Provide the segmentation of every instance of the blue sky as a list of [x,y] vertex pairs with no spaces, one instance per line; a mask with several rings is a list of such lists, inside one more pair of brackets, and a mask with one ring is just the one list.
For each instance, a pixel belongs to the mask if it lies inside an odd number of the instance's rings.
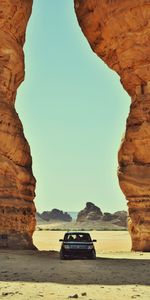
[[26,78],[17,93],[16,108],[23,123],[25,134],[29,142],[33,159],[33,169],[37,182],[35,203],[38,211],[49,210],[55,207],[68,211],[78,211],[84,207],[86,201],[92,201],[104,211],[113,211],[126,209],[125,197],[120,190],[117,177],[117,154],[122,136],[124,132],[126,119],[128,114],[130,101],[129,97],[120,84],[119,77],[112,71],[93,53],[78,24],[75,15],[72,0],[59,1],[35,0],[32,15],[28,27],[25,46]]

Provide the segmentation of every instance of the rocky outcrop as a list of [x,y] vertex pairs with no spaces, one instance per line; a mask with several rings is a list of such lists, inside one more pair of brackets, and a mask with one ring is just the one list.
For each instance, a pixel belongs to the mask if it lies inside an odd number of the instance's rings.
[[100,220],[104,222],[109,222],[113,221],[112,224],[115,224],[122,227],[127,227],[127,212],[125,211],[118,211],[114,213],[112,213],[106,212],[102,213],[101,209],[94,204],[90,202],[86,202],[86,207],[78,213],[76,221],[79,222],[96,221]]
[[41,224],[46,223],[46,221],[41,218],[41,214],[37,212],[36,213],[35,215],[36,219],[36,224],[40,225]]
[[105,212],[102,218],[102,220],[107,222],[111,221],[115,219],[114,215],[108,212]]
[[0,248],[4,247],[7,248],[29,249],[33,248],[32,239],[32,235],[35,228],[35,207],[33,202],[35,186],[35,180],[32,173],[32,161],[29,146],[24,136],[22,124],[15,110],[15,101],[17,89],[24,78],[24,58],[23,47],[25,40],[25,34],[27,23],[31,13],[32,5],[32,0],[25,1],[21,0],[4,0],[0,2],[0,88]]
[[66,212],[64,212],[58,209],[53,209],[50,211],[44,211],[44,212],[40,214],[40,218],[41,218],[46,221],[50,221],[54,220],[68,222],[72,221],[72,219],[70,215]]
[[93,220],[95,221],[101,219],[102,215],[102,213],[99,207],[98,207],[91,202],[87,202],[86,205],[86,207],[78,213],[76,222],[83,222]]
[[107,212],[105,212],[102,218],[102,220],[107,222],[112,221],[114,222],[112,223],[122,227],[127,227],[127,212],[125,211],[118,211],[112,214]]
[[150,49],[149,45],[150,35],[150,0],[103,0],[99,1],[95,0],[75,0],[75,9],[79,23],[94,52],[112,69],[116,71],[119,75],[123,86],[130,96],[132,101],[129,115],[127,122],[126,132],[119,152],[119,166],[118,175],[121,189],[125,195],[128,202],[129,212],[129,220],[128,225],[132,240],[132,250],[150,251]]

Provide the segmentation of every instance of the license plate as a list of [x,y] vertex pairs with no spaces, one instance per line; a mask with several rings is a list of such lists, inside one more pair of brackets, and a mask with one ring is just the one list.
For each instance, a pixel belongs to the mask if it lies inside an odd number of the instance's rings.
[[86,249],[86,246],[82,245],[71,245],[71,249]]

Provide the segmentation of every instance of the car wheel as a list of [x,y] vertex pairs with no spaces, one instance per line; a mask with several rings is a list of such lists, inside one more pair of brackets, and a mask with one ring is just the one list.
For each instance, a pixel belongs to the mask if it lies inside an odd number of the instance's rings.
[[89,259],[96,259],[96,253],[94,252],[90,255]]
[[63,260],[65,259],[65,257],[63,253],[61,251],[60,254],[60,259]]
[[93,255],[92,259],[96,259],[96,254],[93,254]]

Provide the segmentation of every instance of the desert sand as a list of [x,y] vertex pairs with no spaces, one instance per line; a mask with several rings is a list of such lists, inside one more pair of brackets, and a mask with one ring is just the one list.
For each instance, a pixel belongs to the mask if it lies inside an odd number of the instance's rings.
[[97,259],[93,261],[91,260],[74,260],[60,261],[59,256],[60,243],[58,240],[63,237],[64,232],[60,231],[36,231],[34,235],[34,243],[40,251],[16,251],[0,250],[0,299],[11,299],[18,300],[36,299],[64,300],[77,294],[79,299],[91,300],[145,299],[150,299],[150,253],[134,252],[130,252],[131,244],[128,232],[124,231],[92,231],[90,232],[93,239],[97,239],[96,247],[97,255]]

